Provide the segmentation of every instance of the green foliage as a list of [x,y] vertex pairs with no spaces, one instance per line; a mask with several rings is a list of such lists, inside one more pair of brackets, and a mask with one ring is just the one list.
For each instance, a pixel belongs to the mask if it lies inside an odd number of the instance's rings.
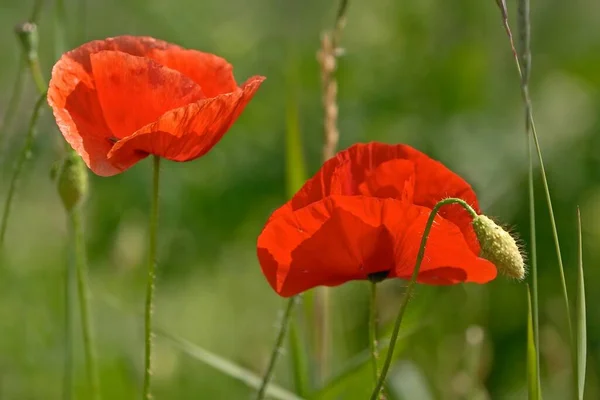
[[[255,258],[256,237],[269,214],[321,164],[322,116],[319,71],[315,58],[321,30],[330,26],[334,3],[312,0],[300,3],[275,0],[198,2],[191,0],[113,0],[88,3],[85,38],[75,29],[66,30],[69,45],[125,33],[152,35],[184,46],[218,53],[233,63],[238,82],[256,73],[269,77],[252,102],[223,140],[207,156],[187,164],[163,163],[156,319],[174,333],[261,377],[275,336],[274,319],[283,304],[266,283]],[[510,225],[526,244],[529,240],[528,167],[518,83],[493,2],[389,1],[352,2],[344,35],[344,53],[339,72],[340,148],[359,141],[405,142],[427,152],[464,176],[478,192],[482,209]],[[600,214],[600,127],[599,58],[600,38],[593,9],[588,3],[551,0],[532,10],[534,71],[530,85],[557,222],[560,230],[567,285],[575,287],[578,253],[572,210],[580,203],[587,222],[585,243],[587,304],[600,301],[594,282],[600,282],[599,262]],[[63,294],[66,237],[63,208],[47,170],[63,147],[48,112],[39,121],[34,163],[28,163],[21,181],[0,263],[0,399],[56,399],[61,397]],[[149,206],[149,162],[143,162],[120,176],[102,178],[91,175],[86,225],[101,377],[105,398],[135,398],[139,393],[143,349],[139,316],[124,315],[106,305],[103,293],[115,295],[128,307],[142,310],[145,276],[146,217]],[[485,287],[418,288],[405,322],[427,322],[427,327],[401,342],[397,356],[410,361],[421,373],[432,397],[453,400],[461,397],[461,366],[464,332],[473,323],[483,327],[486,339],[476,380],[494,398],[519,397],[527,392],[526,341],[528,310],[521,285],[501,279]],[[256,389],[157,341],[154,397],[158,399],[248,398]],[[541,185],[537,185],[540,340],[553,344],[542,355],[542,366],[563,358],[568,348],[556,298],[562,289],[557,278],[557,263]],[[353,284],[334,289],[334,371],[341,371],[367,348],[367,296]],[[6,194],[11,168],[16,159],[36,95],[28,87],[3,138],[0,193]],[[4,117],[20,58],[18,44],[11,35],[0,36],[0,114]],[[368,397],[372,376],[366,351],[363,364],[327,389],[327,398],[362,399]],[[39,25],[41,65],[46,78],[56,57],[49,7],[44,7]],[[380,292],[382,326],[389,326],[402,294],[401,282],[386,282]],[[572,393],[562,377],[563,368],[541,368],[542,386],[551,386],[546,399],[566,399]],[[1,0],[0,24],[10,28],[28,16],[31,3]],[[288,76],[291,61],[296,69],[296,112],[302,130],[289,129]],[[285,388],[294,388],[290,349],[281,357],[274,383]],[[75,393],[86,383],[80,343],[75,342]],[[599,337],[600,320],[591,313],[587,319],[587,337]],[[586,399],[600,396],[597,380],[586,381]],[[393,369],[393,382],[409,382],[411,378],[404,368]],[[65,0],[66,19],[76,15],[75,0]],[[600,362],[597,352],[587,352],[589,370]],[[290,146],[299,158],[286,158],[286,142]],[[301,133],[303,152],[295,147]],[[311,308],[309,296],[300,308]]]

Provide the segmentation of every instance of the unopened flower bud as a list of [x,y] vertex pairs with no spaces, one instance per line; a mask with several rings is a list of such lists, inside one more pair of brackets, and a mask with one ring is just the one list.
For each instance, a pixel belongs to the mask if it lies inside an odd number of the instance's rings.
[[69,152],[63,163],[59,173],[57,182],[59,194],[66,210],[70,212],[84,200],[88,190],[88,178],[87,171],[82,159],[75,152]]
[[15,32],[19,39],[21,45],[29,61],[37,59],[38,55],[38,46],[39,40],[37,28],[37,24],[30,22],[27,22],[20,24],[15,27]]
[[484,215],[479,215],[473,219],[472,224],[480,244],[481,248],[481,256],[494,264],[500,272],[507,276],[521,280],[525,277],[525,266],[523,257],[515,240],[510,234],[492,220]]

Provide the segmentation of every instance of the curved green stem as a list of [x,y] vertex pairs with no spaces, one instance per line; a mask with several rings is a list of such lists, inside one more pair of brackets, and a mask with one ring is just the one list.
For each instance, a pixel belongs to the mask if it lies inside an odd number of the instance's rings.
[[0,226],[0,247],[3,244],[7,228],[8,219],[18,180],[22,171],[24,165],[30,155],[34,140],[36,131],[36,126],[41,110],[42,105],[45,103],[45,93],[43,93],[36,102],[30,120],[27,135],[24,144],[20,152],[11,177],[2,217],[2,222]]
[[47,90],[47,85],[42,73],[38,58],[37,57],[28,60],[28,64],[30,69],[31,74],[37,89],[41,94]]
[[87,276],[85,242],[81,217],[81,213],[76,210],[69,215],[70,219],[75,251],[76,278],[80,309],[81,324],[86,365],[86,369],[90,386],[91,395],[94,400],[100,400],[100,391],[99,378],[96,360],[96,355],[93,342],[92,323],[89,308],[89,290],[87,282]]
[[143,399],[147,400],[151,399],[152,349],[152,320],[156,273],[155,274],[156,265],[157,243],[158,218],[159,186],[160,164],[160,157],[153,156],[153,180],[152,198],[149,225],[149,243],[148,264],[146,293],[145,316],[145,368],[143,394]]
[[297,299],[296,296],[289,298],[281,323],[278,335],[270,357],[269,363],[256,397],[256,400],[260,400],[264,399],[269,382],[271,379],[274,372],[277,359],[282,350],[283,344],[286,334]]
[[400,306],[391,337],[389,347],[382,369],[381,373],[370,398],[372,400],[377,400],[382,389],[393,358],[393,354],[403,318],[405,312],[410,298],[411,298],[425,252],[425,248],[429,234],[433,225],[434,220],[440,208],[445,205],[452,204],[459,204],[465,208],[474,218],[477,214],[470,205],[463,200],[458,198],[447,198],[437,203],[432,210],[426,223],[416,260],[415,266]]

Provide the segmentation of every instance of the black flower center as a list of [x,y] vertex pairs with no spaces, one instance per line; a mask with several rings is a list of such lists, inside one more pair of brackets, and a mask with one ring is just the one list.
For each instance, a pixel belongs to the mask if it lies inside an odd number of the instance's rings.
[[380,271],[368,274],[367,279],[373,283],[378,283],[386,279],[389,274],[390,270],[383,270],[385,271]]

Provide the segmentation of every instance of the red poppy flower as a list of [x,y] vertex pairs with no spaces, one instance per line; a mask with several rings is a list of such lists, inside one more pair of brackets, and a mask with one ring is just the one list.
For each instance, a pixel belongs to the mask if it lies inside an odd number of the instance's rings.
[[[434,205],[444,198],[455,197],[463,199],[479,212],[476,195],[468,183],[440,163],[406,145],[392,145],[371,143],[354,145],[326,162],[292,199],[272,214],[258,239],[257,251],[262,270],[268,281],[278,294],[288,297],[320,285],[335,286],[351,280],[366,279],[373,274],[386,277],[410,278],[427,220]],[[444,285],[466,282],[486,283],[496,277],[496,268],[491,262],[479,257],[480,248],[471,224],[472,218],[460,205],[443,206],[432,227],[418,278],[419,283]]]
[[189,161],[204,155],[216,144],[239,116],[265,78],[256,75],[238,87],[232,73],[232,67],[226,60],[212,54],[186,49],[149,37],[122,36],[87,43],[63,55],[53,68],[48,94],[48,100],[63,136],[97,175],[110,176],[123,171],[151,153],[175,161]]

